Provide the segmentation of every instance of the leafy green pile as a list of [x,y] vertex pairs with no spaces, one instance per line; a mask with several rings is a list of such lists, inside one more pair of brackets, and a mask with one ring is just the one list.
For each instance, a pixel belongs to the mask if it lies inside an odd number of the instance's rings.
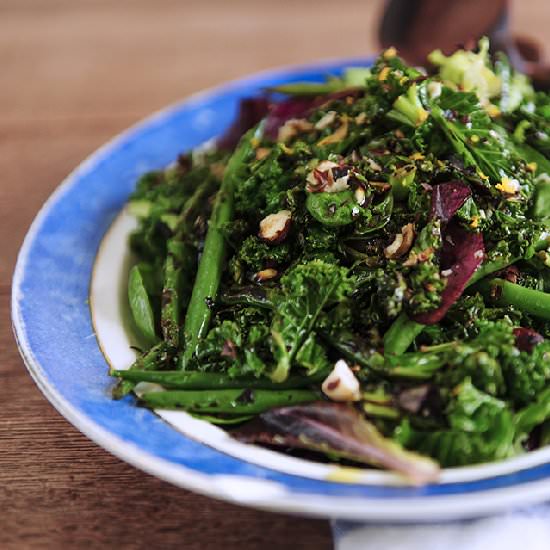
[[[384,52],[370,69],[352,68],[322,84],[294,83],[274,89],[288,98],[272,105],[258,125],[238,120],[239,133],[250,126],[234,150],[216,149],[183,154],[172,168],[142,176],[128,205],[140,223],[129,244],[139,260],[129,273],[129,303],[144,349],[130,370],[111,372],[120,379],[114,395],[120,397],[133,391],[142,403],[153,408],[180,408],[214,423],[238,425],[233,433],[242,440],[315,450],[335,461],[353,461],[393,469],[420,483],[436,478],[438,468],[424,454],[445,467],[503,459],[550,442],[550,95],[539,92],[500,55],[491,61],[485,39],[477,52],[459,50],[449,57],[433,52],[431,73],[405,65],[392,48]],[[351,391],[338,393],[345,376]]]

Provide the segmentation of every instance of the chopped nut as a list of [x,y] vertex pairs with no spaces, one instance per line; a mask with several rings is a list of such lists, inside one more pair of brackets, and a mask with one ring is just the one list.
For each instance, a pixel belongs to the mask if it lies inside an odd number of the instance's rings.
[[366,200],[366,193],[363,187],[359,186],[355,191],[354,195],[357,202],[359,206],[363,206],[365,204]]
[[384,254],[387,259],[394,258],[400,257],[398,253],[403,243],[403,235],[400,233],[396,234],[393,242],[384,249]]
[[350,176],[348,172],[346,174],[339,177],[335,180],[333,185],[329,186],[325,189],[325,192],[333,193],[345,190],[349,187],[348,182]]
[[370,169],[377,172],[382,170],[382,168],[379,163],[378,163],[374,160],[368,157],[364,157],[364,158],[368,164]]
[[331,125],[334,121],[337,115],[336,111],[328,111],[315,125],[315,129],[318,130],[322,130],[326,128]]
[[291,212],[288,210],[282,210],[274,214],[270,214],[260,221],[260,228],[258,236],[263,240],[270,243],[278,243],[285,239],[291,226]]
[[310,131],[314,128],[313,124],[305,119],[289,119],[279,128],[278,133],[277,141],[285,143],[300,133]]
[[278,274],[277,270],[276,270],[272,268],[267,268],[256,273],[254,277],[254,279],[258,282],[264,282],[272,279],[276,277]]
[[307,183],[306,188],[307,192],[325,192],[332,193],[342,191],[348,188],[348,182],[350,175],[347,168],[343,167],[332,161],[324,160],[319,163],[308,175],[306,179]]
[[393,242],[389,246],[384,249],[384,254],[386,258],[393,259],[401,257],[409,251],[414,241],[415,236],[414,225],[411,222],[403,227],[401,233],[397,234]]
[[334,133],[318,141],[317,144],[319,146],[323,146],[327,145],[341,142],[347,135],[348,131],[348,120],[347,116],[343,115],[341,124]]
[[256,150],[255,154],[256,160],[262,160],[268,156],[270,152],[270,149],[265,147],[261,147],[257,149]]
[[322,391],[330,400],[343,402],[348,401],[358,401],[361,397],[359,382],[352,371],[344,360],[338,360],[335,365],[334,368],[322,384]]
[[361,112],[360,114],[356,116],[354,120],[357,125],[361,125],[366,121],[367,117],[366,113],[365,112]]

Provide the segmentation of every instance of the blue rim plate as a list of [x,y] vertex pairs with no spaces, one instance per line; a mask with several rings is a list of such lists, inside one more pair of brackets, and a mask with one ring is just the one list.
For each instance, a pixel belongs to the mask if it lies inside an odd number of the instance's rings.
[[196,95],[156,114],[112,140],[83,162],[61,185],[44,206],[31,226],[19,255],[13,281],[12,318],[18,346],[33,379],[58,411],[92,440],[120,458],[141,469],[177,485],[217,498],[264,509],[336,518],[395,521],[427,521],[472,517],[550,498],[550,449],[543,449],[529,455],[498,464],[446,472],[440,483],[418,488],[404,486],[384,476],[374,482],[357,483],[353,475],[345,481],[310,477],[305,469],[299,476],[264,464],[234,456],[178,432],[152,412],[136,407],[131,400],[113,401],[109,393],[112,384],[105,359],[98,344],[91,319],[88,298],[95,257],[103,237],[122,209],[140,173],[169,165],[181,151],[195,147],[220,134],[234,118],[239,99],[255,94],[264,87],[297,80],[321,81],[329,74],[338,75],[346,65],[368,65],[368,60],[353,58],[271,71],[245,78]]

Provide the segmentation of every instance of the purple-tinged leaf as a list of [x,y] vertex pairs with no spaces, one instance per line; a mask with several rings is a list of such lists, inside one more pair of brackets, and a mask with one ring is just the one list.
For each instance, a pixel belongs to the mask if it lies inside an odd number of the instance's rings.
[[239,441],[305,449],[335,455],[358,462],[388,469],[400,474],[417,486],[436,480],[439,475],[439,466],[430,459],[404,449],[395,442],[386,438],[351,405],[326,402],[321,401],[303,405],[272,409],[260,415],[259,421],[254,421],[233,434]]
[[431,386],[427,384],[404,389],[396,395],[396,401],[398,406],[409,413],[416,414],[421,410],[426,400],[431,389]]
[[443,183],[433,186],[432,196],[430,217],[439,219],[444,223],[448,223],[451,219],[462,206],[467,199],[471,196],[471,191],[468,185],[460,181],[456,180]]
[[523,327],[514,328],[513,333],[515,337],[515,344],[518,349],[525,352],[532,353],[533,349],[539,344],[544,342],[544,337],[536,331],[532,329]]
[[263,97],[255,97],[242,99],[239,105],[239,110],[236,118],[232,124],[224,134],[217,140],[216,144],[219,149],[231,151],[236,147],[240,139],[244,133],[254,126],[267,115],[269,108],[269,103],[267,99]]
[[441,274],[446,277],[447,283],[441,294],[441,305],[434,310],[414,316],[414,320],[423,324],[435,324],[443,318],[449,309],[458,299],[462,294],[469,280],[485,258],[485,248],[482,234],[468,231],[457,222],[450,222],[445,229],[441,257]]

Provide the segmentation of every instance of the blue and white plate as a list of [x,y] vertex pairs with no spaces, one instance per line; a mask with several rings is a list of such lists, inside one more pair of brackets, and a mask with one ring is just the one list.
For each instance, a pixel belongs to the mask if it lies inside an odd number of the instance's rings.
[[338,75],[344,66],[369,64],[366,60],[346,59],[303,67],[278,70],[246,78],[194,96],[147,119],[102,147],[70,175],[44,206],[31,227],[20,253],[13,283],[13,323],[20,350],[33,379],[59,412],[91,439],[125,461],[170,482],[207,495],[258,508],[311,515],[362,520],[407,521],[429,521],[477,516],[550,498],[550,448],[546,448],[499,463],[446,470],[439,483],[417,488],[407,486],[393,474],[313,463],[234,441],[219,429],[180,412],[160,411],[156,413],[136,407],[131,397],[115,402],[110,397],[112,381],[108,375],[108,362],[121,369],[132,363],[131,338],[124,326],[125,276],[130,260],[125,241],[135,222],[123,209],[139,175],[148,170],[162,168],[172,162],[179,153],[204,143],[223,132],[235,115],[239,99],[256,94],[263,87],[299,80],[321,81],[329,74]]

